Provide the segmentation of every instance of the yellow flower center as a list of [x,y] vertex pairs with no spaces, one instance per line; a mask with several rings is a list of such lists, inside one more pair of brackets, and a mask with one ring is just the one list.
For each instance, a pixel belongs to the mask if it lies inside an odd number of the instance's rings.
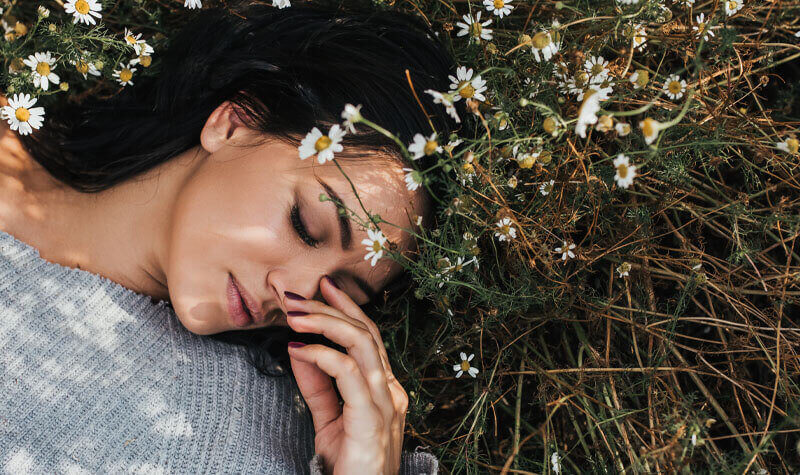
[[640,44],[644,43],[646,39],[646,35],[644,34],[638,34],[634,36],[634,41],[637,45]]
[[21,107],[16,109],[15,114],[16,118],[21,122],[27,122],[30,117],[30,113],[27,108]]
[[543,122],[543,128],[546,132],[551,134],[555,131],[556,127],[556,120],[551,117],[547,117]]
[[644,87],[649,81],[649,72],[645,70],[637,70],[638,75],[636,80],[636,84],[641,87]]
[[538,157],[537,158],[540,162],[544,164],[548,164],[551,160],[552,157],[550,152],[545,150],[545,151],[540,152]]
[[466,372],[470,369],[470,365],[468,361],[464,360],[462,360],[461,365],[461,367],[460,365],[462,371]]
[[732,0],[728,2],[728,6],[730,10],[733,10],[737,8],[738,6],[738,2],[736,1]]
[[87,1],[85,0],[78,0],[75,4],[75,10],[80,14],[85,15],[90,11],[90,7]]
[[494,0],[493,3],[495,9],[502,9],[504,6],[505,5],[503,0]]
[[546,47],[550,42],[549,36],[547,32],[540,32],[535,34],[532,40],[532,43],[535,48],[540,50]]
[[318,152],[322,151],[329,147],[331,145],[332,141],[328,136],[324,135],[317,139],[315,143],[315,150]]
[[132,79],[133,74],[131,70],[127,68],[123,68],[120,73],[120,80],[123,82],[127,82]]
[[125,38],[127,42],[133,45],[134,45],[138,42],[137,41],[132,35],[127,35]]
[[425,145],[423,150],[424,150],[425,155],[429,155],[433,154],[436,150],[439,144],[435,141],[427,141]]
[[77,71],[83,74],[84,74],[88,73],[89,67],[88,63],[82,60],[78,60],[80,61],[77,61],[75,66],[76,66]]
[[682,90],[682,86],[680,82],[676,81],[671,81],[668,86],[669,91],[673,94],[677,94],[681,92]]
[[536,161],[536,157],[530,154],[526,154],[520,159],[518,161],[520,168],[525,168],[523,169],[531,168],[535,162]]
[[643,121],[643,125],[642,129],[644,133],[645,136],[651,136],[655,135],[656,131],[655,122],[653,119],[647,118]]
[[591,71],[592,75],[596,76],[602,73],[605,69],[603,65],[596,63],[592,66]]
[[585,85],[588,81],[588,74],[584,71],[578,71],[575,75],[575,81],[576,85],[581,86]]
[[454,267],[454,272],[457,272],[462,270],[463,266],[462,264],[456,264]]
[[482,29],[482,25],[478,22],[476,21],[471,24],[470,28],[473,36],[478,37],[481,35]]
[[553,187],[554,186],[548,183],[544,185],[544,191],[549,194],[551,192],[552,192]]
[[459,94],[462,96],[460,97],[469,98],[473,97],[475,90],[470,81],[461,81],[459,84]]
[[620,176],[620,178],[624,179],[627,177],[628,173],[628,166],[623,163],[621,164],[620,164],[616,167],[618,175]]
[[139,56],[139,60],[141,65],[145,68],[150,66],[151,64],[152,58],[149,56]]
[[508,225],[502,225],[501,228],[501,233],[504,234],[508,235],[510,232],[510,226]]
[[706,27],[706,23],[702,22],[698,23],[698,29],[700,33],[703,33]]
[[377,252],[381,251],[382,247],[379,241],[374,241],[372,246],[372,250],[377,253]]
[[800,143],[797,139],[791,138],[786,140],[786,143],[787,147],[792,154],[797,154],[800,149]]
[[48,63],[44,62],[39,62],[36,68],[36,71],[39,75],[44,76],[48,76],[50,73],[50,66]]

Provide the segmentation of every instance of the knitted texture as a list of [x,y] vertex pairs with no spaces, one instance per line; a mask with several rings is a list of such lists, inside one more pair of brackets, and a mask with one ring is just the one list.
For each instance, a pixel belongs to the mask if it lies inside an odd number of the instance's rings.
[[[0,473],[269,473],[321,473],[314,452],[314,430],[310,413],[292,377],[274,378],[263,376],[245,360],[244,349],[188,332],[165,301],[157,301],[99,275],[41,259],[37,249],[0,230]],[[436,474],[437,462],[432,455],[404,452],[402,474]]]

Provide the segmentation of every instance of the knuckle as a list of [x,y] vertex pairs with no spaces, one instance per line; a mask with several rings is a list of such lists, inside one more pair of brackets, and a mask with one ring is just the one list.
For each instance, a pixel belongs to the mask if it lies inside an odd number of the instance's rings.
[[359,371],[360,371],[358,364],[354,358],[345,355],[341,361],[341,365],[344,370],[349,373],[353,373]]

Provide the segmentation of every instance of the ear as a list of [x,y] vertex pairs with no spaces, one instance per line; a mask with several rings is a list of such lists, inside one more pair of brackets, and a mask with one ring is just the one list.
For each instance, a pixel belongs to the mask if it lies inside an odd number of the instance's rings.
[[226,144],[240,143],[244,135],[248,134],[250,130],[241,120],[235,111],[236,106],[229,101],[225,101],[216,108],[211,114],[207,120],[201,132],[200,139],[201,146],[209,153],[214,153]]

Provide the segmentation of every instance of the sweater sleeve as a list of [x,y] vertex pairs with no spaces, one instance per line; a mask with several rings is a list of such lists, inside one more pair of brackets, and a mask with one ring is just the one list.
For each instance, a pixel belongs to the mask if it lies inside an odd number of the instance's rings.
[[[404,451],[401,460],[400,469],[398,475],[437,475],[438,471],[438,461],[435,456],[429,453],[419,451],[417,452]],[[320,454],[315,454],[309,462],[311,475],[324,475],[322,460]]]

